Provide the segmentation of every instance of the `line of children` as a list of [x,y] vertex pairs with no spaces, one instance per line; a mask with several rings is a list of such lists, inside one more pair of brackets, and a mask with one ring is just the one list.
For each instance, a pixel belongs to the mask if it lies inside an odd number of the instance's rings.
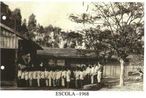
[[45,68],[42,70],[25,69],[21,70],[19,68],[18,72],[17,77],[18,75],[18,86],[21,87],[47,87],[54,88],[52,87],[59,88],[78,88],[76,89],[81,88],[84,86],[82,85],[97,83],[97,82],[99,83],[101,82],[102,74],[102,69],[103,69],[101,64],[97,64],[99,65],[94,65],[86,67],[79,67],[74,69],[72,68],[69,69],[68,67],[67,69],[65,68],[57,69]]

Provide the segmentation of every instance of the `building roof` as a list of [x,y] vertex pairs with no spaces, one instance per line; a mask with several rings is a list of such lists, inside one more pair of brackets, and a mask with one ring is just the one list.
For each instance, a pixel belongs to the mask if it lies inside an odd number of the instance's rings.
[[43,50],[37,50],[37,54],[41,56],[53,57],[58,58],[96,58],[97,57],[94,51],[93,50],[81,49],[66,48],[49,48],[43,47]]
[[0,24],[0,28],[6,29],[5,30],[10,32],[11,33],[15,34],[19,37],[23,39],[27,39],[27,40],[29,39],[25,37],[21,35],[21,34],[7,26],[1,23]]
[[13,34],[17,34],[15,35],[19,37],[24,40],[25,40],[30,43],[35,47],[38,49],[42,49],[42,47],[35,42],[28,38],[22,35],[18,32],[15,30],[14,30],[7,26],[1,23],[0,24],[0,28],[2,28],[9,32]]

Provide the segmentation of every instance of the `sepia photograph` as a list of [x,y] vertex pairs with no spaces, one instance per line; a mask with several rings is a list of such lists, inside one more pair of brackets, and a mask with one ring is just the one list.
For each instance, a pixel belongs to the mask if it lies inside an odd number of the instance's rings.
[[65,2],[37,1],[33,0],[27,1],[12,1],[2,0],[0,3],[0,17],[1,15],[0,24],[0,90],[4,91],[9,90],[35,90],[66,91],[64,90],[73,91],[144,91],[144,79],[143,81],[144,73],[144,2],[107,2],[85,1],[71,2],[63,1]]

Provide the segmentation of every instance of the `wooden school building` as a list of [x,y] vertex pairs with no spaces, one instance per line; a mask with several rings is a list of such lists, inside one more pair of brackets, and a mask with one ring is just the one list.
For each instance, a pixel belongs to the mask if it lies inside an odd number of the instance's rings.
[[1,23],[0,24],[0,66],[1,70],[0,71],[1,73],[0,78],[0,82],[1,86],[6,85],[14,85],[16,84],[16,80],[17,68],[16,63],[19,57],[19,53],[20,54],[28,52],[31,53],[32,57],[34,58],[36,55],[36,50],[38,49],[42,49],[41,47],[32,41],[25,37],[21,35],[16,31]]
[[98,64],[98,62],[104,62],[104,68],[103,73],[104,77],[119,77],[120,73],[120,64],[116,59],[112,59],[104,61],[103,60],[101,61],[101,58],[99,61],[98,57],[93,50],[81,49],[64,48],[61,49],[57,48],[49,48],[43,47],[43,50],[37,50],[37,55],[40,60],[44,63],[44,65],[61,66],[72,66],[70,67],[74,66],[87,65]]
[[[39,50],[37,51],[37,55],[43,62],[43,60],[50,65],[54,64],[52,65],[67,66],[73,66],[75,64],[92,64],[97,63],[97,57],[93,51],[84,49],[84,50],[79,49],[67,48],[49,48],[43,47],[43,50]],[[85,53],[86,52],[88,53]]]
[[[85,65],[85,66],[89,65],[98,64],[98,62],[101,62],[101,58],[99,61],[98,57],[93,50],[81,49],[65,48],[60,49],[58,48],[49,48],[43,47],[43,50],[37,50],[37,55],[40,60],[44,63],[44,65],[61,66],[72,66],[70,67],[81,65]],[[109,59],[111,60],[106,60],[106,63],[104,60],[104,68],[103,73],[104,77],[119,77],[120,73],[120,64],[117,60],[113,59]]]
[[[37,56],[38,56],[40,60],[45,61],[43,62],[47,65],[51,65],[56,66],[56,65],[63,66],[75,66],[84,64],[85,65],[92,64],[96,64],[102,60],[97,59],[97,56],[93,50],[81,49],[63,48],[65,49],[53,48],[49,48],[43,47],[43,50],[37,50]],[[120,74],[120,64],[118,60],[113,56],[111,59],[104,59],[106,60],[101,62],[103,62],[104,62],[104,66],[103,75],[106,79],[106,77],[113,78],[119,78]],[[125,78],[128,78],[128,73],[131,72],[136,71],[138,67],[139,68],[142,68],[144,64],[143,59],[143,57],[139,55],[130,55],[127,59],[127,61],[125,65]]]

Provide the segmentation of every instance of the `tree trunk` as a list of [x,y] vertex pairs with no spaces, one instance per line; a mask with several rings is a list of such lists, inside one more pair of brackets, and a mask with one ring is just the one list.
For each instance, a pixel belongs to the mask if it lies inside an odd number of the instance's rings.
[[123,59],[118,60],[120,61],[120,68],[121,66],[120,75],[120,80],[119,85],[120,87],[124,86],[124,63],[125,63]]

